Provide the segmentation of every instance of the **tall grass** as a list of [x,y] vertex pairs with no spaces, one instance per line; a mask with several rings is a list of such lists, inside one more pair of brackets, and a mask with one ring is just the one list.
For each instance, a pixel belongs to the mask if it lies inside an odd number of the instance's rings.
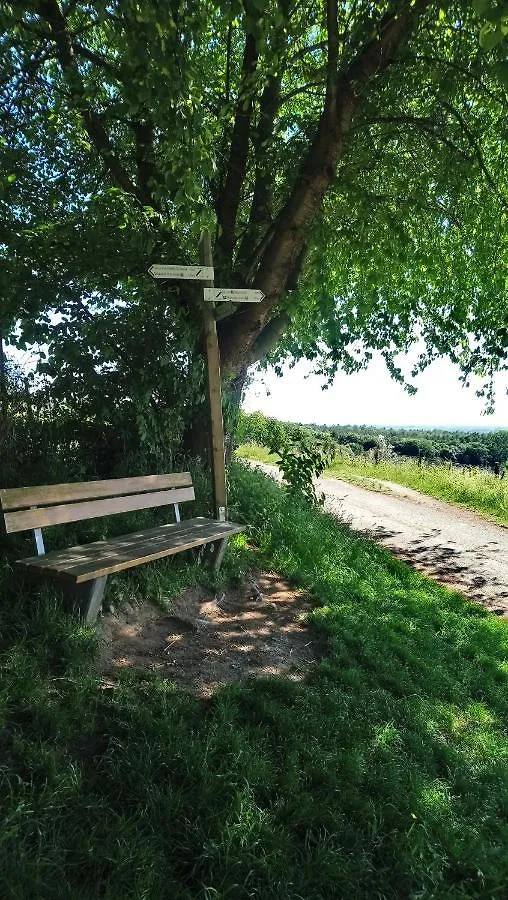
[[250,442],[248,443],[242,444],[236,449],[235,453],[236,457],[241,459],[243,458],[266,463],[276,464],[278,459],[277,455],[268,451],[265,447],[255,443]]
[[503,479],[484,469],[475,468],[471,469],[441,464],[420,464],[414,459],[381,460],[377,465],[367,457],[343,457],[339,456],[328,474],[348,480],[363,482],[362,479],[386,480],[410,487],[434,497],[461,505],[477,512],[491,517],[504,524],[508,524],[508,478]]
[[[114,688],[103,685],[91,666],[97,634],[68,617],[55,591],[32,586],[13,573],[8,554],[0,567],[0,801],[3,825],[0,840],[0,893],[3,898],[146,900],[249,900],[352,900],[430,898],[504,900],[508,879],[507,625],[480,608],[432,583],[372,544],[357,537],[330,516],[288,499],[283,490],[259,473],[236,466],[231,479],[231,515],[248,523],[249,551],[241,536],[226,558],[226,575],[239,578],[245,565],[268,566],[307,591],[314,604],[311,620],[324,656],[305,683],[275,678],[237,683],[204,702],[181,694],[177,685],[146,673],[123,674]],[[139,600],[164,580],[168,595],[196,578],[196,568],[181,559],[145,568],[137,583]]]
[[[370,489],[383,489],[382,481],[388,481],[415,489],[430,496],[463,506],[508,526],[508,478],[501,479],[488,470],[477,468],[466,468],[442,464],[420,464],[415,460],[401,458],[381,460],[376,464],[368,455],[356,456],[346,454],[337,456],[332,466],[324,473],[324,477],[335,477],[353,482]],[[263,447],[252,443],[240,445],[236,452],[238,457],[266,463],[276,464],[277,458]]]

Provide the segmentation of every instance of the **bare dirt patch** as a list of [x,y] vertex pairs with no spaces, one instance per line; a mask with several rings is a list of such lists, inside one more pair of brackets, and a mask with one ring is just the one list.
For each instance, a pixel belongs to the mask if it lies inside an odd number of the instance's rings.
[[220,686],[247,677],[283,676],[300,680],[318,655],[317,639],[306,624],[306,617],[311,608],[310,600],[301,592],[290,588],[277,574],[261,573],[248,579],[240,586],[228,589],[216,595],[200,587],[191,588],[171,600],[171,610],[163,613],[147,600],[143,605],[106,615],[102,620],[102,633],[100,667],[103,674],[112,677],[122,669],[144,669],[175,682],[182,688],[201,696],[209,696]]

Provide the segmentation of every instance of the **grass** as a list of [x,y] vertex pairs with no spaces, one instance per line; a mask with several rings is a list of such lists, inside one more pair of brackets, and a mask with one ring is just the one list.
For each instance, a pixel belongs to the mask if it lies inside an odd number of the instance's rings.
[[[412,488],[435,498],[460,505],[504,525],[508,525],[508,478],[502,479],[487,470],[476,468],[469,469],[437,464],[419,465],[417,461],[409,459],[382,460],[377,464],[365,456],[353,457],[345,456],[337,458],[332,467],[324,473],[324,477],[335,477],[355,483],[372,490],[387,490],[380,482],[387,481]],[[237,456],[267,463],[276,464],[278,458],[257,444],[244,444],[237,449]]]
[[[239,539],[226,558],[225,578],[240,577],[245,566],[265,564],[308,591],[314,602],[311,622],[324,639],[326,654],[305,684],[275,678],[229,686],[207,702],[184,696],[173,684],[145,674],[124,673],[115,689],[104,689],[92,668],[96,634],[68,617],[54,591],[35,591],[11,572],[8,556],[1,569],[0,796],[3,824],[0,840],[0,891],[2,898],[119,898],[326,900],[505,898],[508,879],[507,624],[427,580],[374,545],[359,538],[324,513],[287,500],[283,490],[261,474],[236,465],[231,480],[231,514],[248,522],[253,552]],[[196,579],[197,569],[183,559],[137,570],[138,599],[160,589],[167,596]]]
[[365,457],[351,458],[339,458],[327,474],[353,481],[358,480],[365,485],[365,479],[372,479],[389,481],[415,489],[430,496],[460,505],[493,519],[502,524],[508,525],[508,479],[501,479],[487,470],[476,468],[470,469],[430,464],[419,465],[417,461],[409,459],[382,460],[377,464]]
[[253,443],[247,443],[239,446],[235,452],[238,458],[244,458],[260,462],[272,464],[277,464],[278,458],[276,454],[270,452],[263,446]]

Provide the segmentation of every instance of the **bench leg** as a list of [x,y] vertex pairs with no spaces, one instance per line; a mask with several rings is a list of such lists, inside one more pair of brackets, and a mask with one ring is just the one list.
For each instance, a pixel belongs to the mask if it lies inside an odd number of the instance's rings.
[[229,536],[220,540],[216,543],[214,545],[212,553],[212,566],[214,571],[218,571],[221,565],[228,544]]
[[76,584],[74,596],[79,615],[87,624],[95,622],[101,607],[107,579],[107,575],[105,575],[87,582]]

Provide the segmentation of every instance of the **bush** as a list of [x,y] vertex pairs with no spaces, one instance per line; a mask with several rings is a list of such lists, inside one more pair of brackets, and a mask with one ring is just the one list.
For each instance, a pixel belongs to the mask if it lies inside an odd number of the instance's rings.
[[314,479],[320,476],[326,467],[330,465],[335,455],[335,443],[325,437],[317,439],[303,433],[293,433],[293,437],[277,434],[272,434],[268,447],[271,453],[276,454],[278,464],[290,493],[299,495],[314,505],[324,503],[324,495],[317,496],[314,484]]

